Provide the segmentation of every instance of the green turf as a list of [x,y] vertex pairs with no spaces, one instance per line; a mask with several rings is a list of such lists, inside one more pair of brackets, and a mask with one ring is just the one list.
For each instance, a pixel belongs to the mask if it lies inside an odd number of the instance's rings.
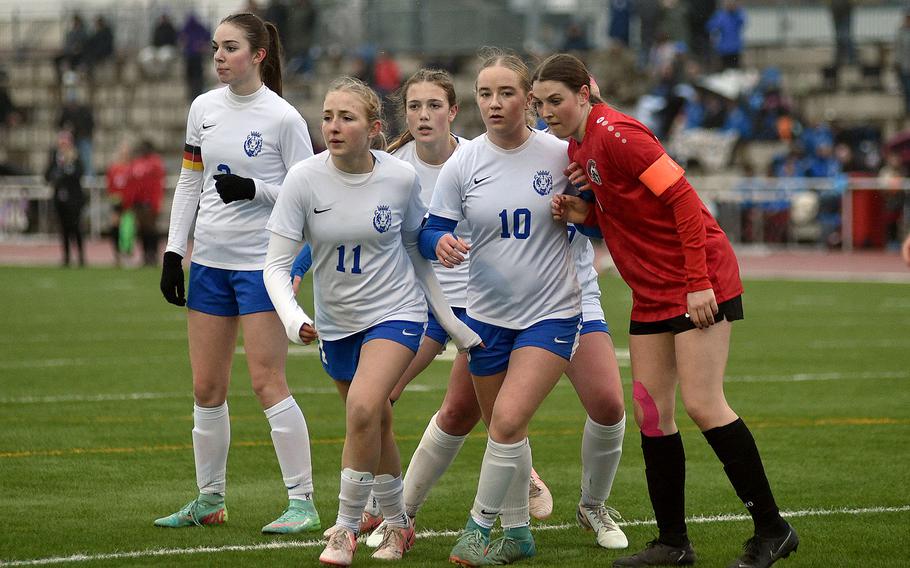
[[[230,402],[233,440],[228,469],[228,525],[216,528],[171,530],[154,528],[151,521],[182,506],[196,492],[191,445],[192,405],[184,313],[160,299],[157,273],[151,270],[0,268],[2,318],[0,349],[0,563],[83,554],[87,559],[65,564],[79,566],[314,565],[321,548],[312,537],[264,537],[258,530],[283,512],[286,497],[270,441],[268,424],[251,393],[243,355],[236,356]],[[747,281],[745,322],[736,323],[729,364],[727,391],[730,402],[752,428],[782,510],[802,512],[791,519],[803,539],[798,553],[782,567],[905,566],[910,545],[910,299],[906,285]],[[555,515],[543,524],[573,526],[535,531],[539,555],[528,566],[605,566],[618,554],[597,549],[591,535],[573,527],[580,467],[578,458],[584,415],[568,382],[562,381],[531,423],[535,465],[556,497]],[[342,404],[315,357],[293,353],[288,362],[289,380],[307,417],[312,440],[317,505],[326,527],[334,520],[344,422]],[[743,510],[704,440],[685,416],[679,416],[688,458],[687,513],[695,518],[742,514]],[[418,517],[418,530],[452,531],[461,527],[471,504],[485,441],[478,429]],[[631,421],[611,502],[630,523],[626,530],[633,547],[640,547],[656,533],[647,497],[637,431]],[[428,419],[440,403],[449,367],[438,361],[414,383],[428,388],[407,392],[395,409],[402,456],[410,457]],[[736,555],[752,524],[747,521],[709,519],[689,525],[703,567],[723,566]],[[628,289],[617,278],[603,278],[604,300],[620,354],[627,348]],[[453,536],[422,537],[402,563],[413,567],[444,564]],[[156,557],[150,551],[191,549],[212,546],[217,551]],[[377,565],[363,549],[354,561],[357,566]],[[630,396],[628,361],[621,357],[627,402]],[[285,544],[279,549],[252,548],[270,543]],[[104,560],[97,555],[139,553]]]

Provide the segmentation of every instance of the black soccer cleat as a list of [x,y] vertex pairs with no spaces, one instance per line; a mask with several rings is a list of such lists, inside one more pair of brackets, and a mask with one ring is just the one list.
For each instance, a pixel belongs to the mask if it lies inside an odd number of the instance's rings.
[[619,558],[613,562],[613,568],[632,567],[665,566],[686,566],[694,564],[696,560],[696,553],[689,542],[681,547],[672,546],[658,542],[656,539],[649,542],[645,549],[633,555]]
[[783,536],[772,538],[765,538],[755,535],[746,541],[743,547],[743,554],[736,560],[727,567],[729,568],[768,568],[779,559],[788,557],[791,553],[796,551],[799,544],[799,538],[792,526],[787,523],[787,531]]

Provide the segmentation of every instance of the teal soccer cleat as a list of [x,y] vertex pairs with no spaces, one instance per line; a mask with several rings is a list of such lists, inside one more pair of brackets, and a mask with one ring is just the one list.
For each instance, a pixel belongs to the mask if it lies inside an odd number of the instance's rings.
[[290,499],[288,507],[284,513],[277,519],[262,528],[262,533],[267,534],[290,534],[317,531],[322,528],[319,516],[314,504],[311,500],[297,499]]
[[154,520],[154,526],[169,528],[178,528],[194,526],[217,525],[223,524],[228,518],[223,496],[215,494],[199,494],[196,499],[188,503],[178,511],[168,516]]

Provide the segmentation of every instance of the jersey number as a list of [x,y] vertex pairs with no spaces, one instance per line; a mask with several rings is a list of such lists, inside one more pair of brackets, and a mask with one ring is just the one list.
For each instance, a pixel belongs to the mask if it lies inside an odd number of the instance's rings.
[[[353,263],[351,270],[351,274],[360,274],[362,273],[360,265],[361,253],[361,245],[358,245],[352,249]],[[346,248],[344,244],[336,248],[338,252],[338,263],[335,269],[340,272],[346,272],[345,265],[345,252]]]
[[515,209],[512,215],[512,225],[510,234],[509,217],[507,210],[503,209],[499,214],[502,225],[501,238],[510,238],[513,236],[517,239],[528,239],[531,229],[531,211],[525,208]]
[[223,174],[230,174],[231,172],[230,167],[227,165],[222,163],[217,166],[217,171],[218,171]]
[[572,243],[577,233],[577,228],[572,224],[568,224],[567,226],[568,240],[570,244]]

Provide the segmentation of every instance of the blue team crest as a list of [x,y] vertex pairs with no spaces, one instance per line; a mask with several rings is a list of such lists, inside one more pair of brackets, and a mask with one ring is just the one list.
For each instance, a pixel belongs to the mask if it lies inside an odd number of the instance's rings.
[[540,171],[537,171],[533,180],[533,188],[539,195],[544,196],[549,194],[553,187],[553,178],[549,171],[544,170]]
[[392,214],[390,206],[386,205],[380,205],[375,208],[373,219],[373,227],[380,233],[384,233],[390,229],[392,222]]
[[263,144],[262,134],[253,130],[247,137],[244,143],[244,152],[250,157],[255,157],[261,152]]

